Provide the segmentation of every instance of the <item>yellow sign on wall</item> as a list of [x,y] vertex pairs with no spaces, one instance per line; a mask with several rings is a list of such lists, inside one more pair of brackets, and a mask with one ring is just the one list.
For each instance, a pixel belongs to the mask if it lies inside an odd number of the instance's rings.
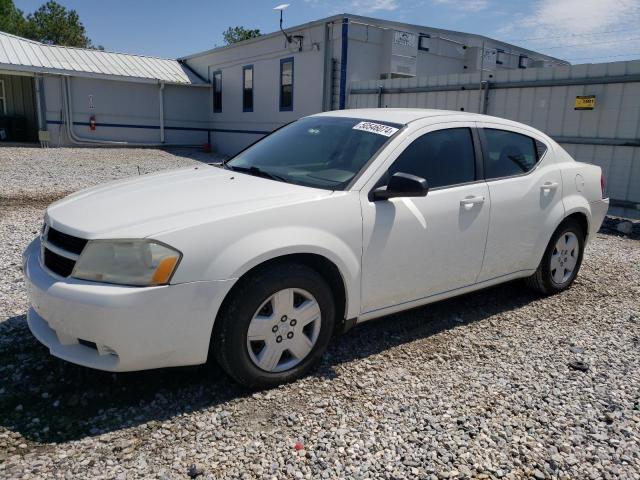
[[595,108],[595,104],[596,96],[594,95],[589,95],[587,96],[576,96],[575,103],[575,110],[592,110]]

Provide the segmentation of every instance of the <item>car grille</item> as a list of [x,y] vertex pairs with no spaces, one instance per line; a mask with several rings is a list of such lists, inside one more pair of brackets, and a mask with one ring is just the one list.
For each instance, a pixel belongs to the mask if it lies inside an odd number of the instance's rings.
[[75,265],[75,261],[67,258],[63,256],[57,254],[46,248],[45,247],[44,254],[44,262],[46,267],[55,273],[59,275],[64,277],[68,277],[72,272]]
[[62,249],[78,255],[81,253],[88,241],[84,239],[72,236],[51,228],[49,228],[47,235],[47,241],[51,244]]
[[72,272],[78,257],[84,248],[88,240],[66,234],[50,227],[47,229],[45,226],[43,241],[43,262],[46,268],[54,273],[63,277],[68,277]]

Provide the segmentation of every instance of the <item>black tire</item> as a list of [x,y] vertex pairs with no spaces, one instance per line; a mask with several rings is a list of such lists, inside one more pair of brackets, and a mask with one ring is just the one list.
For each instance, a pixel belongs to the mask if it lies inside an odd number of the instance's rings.
[[[583,258],[585,239],[585,233],[581,225],[575,219],[567,218],[555,231],[551,238],[536,272],[531,276],[525,279],[525,283],[531,288],[539,292],[544,295],[552,295],[560,292],[570,287],[578,274]],[[555,247],[560,237],[572,233],[578,238],[578,253],[576,265],[570,275],[561,282],[557,283],[553,278],[551,264],[551,258],[554,253]]]
[[[335,323],[335,304],[331,289],[319,273],[308,266],[297,264],[277,264],[260,269],[246,278],[231,292],[230,297],[226,299],[214,325],[210,351],[227,374],[240,384],[251,389],[263,389],[292,381],[305,375],[318,364],[331,339]],[[247,346],[247,334],[252,318],[260,306],[273,295],[281,290],[291,288],[302,289],[314,296],[319,306],[321,315],[320,330],[315,344],[307,356],[292,368],[279,372],[270,372],[260,369],[251,359]]]

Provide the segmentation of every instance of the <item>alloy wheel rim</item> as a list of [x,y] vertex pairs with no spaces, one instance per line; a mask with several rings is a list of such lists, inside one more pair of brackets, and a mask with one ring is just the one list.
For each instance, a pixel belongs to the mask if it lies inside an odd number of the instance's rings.
[[579,254],[579,242],[577,236],[572,232],[565,232],[558,238],[551,256],[550,265],[551,276],[554,283],[560,285],[566,283],[571,277],[577,265]]
[[254,365],[262,370],[275,373],[288,370],[296,366],[308,356],[318,340],[321,326],[321,312],[317,300],[306,290],[295,288],[289,288],[278,291],[265,300],[255,312],[249,325],[247,332],[246,344],[249,356]]

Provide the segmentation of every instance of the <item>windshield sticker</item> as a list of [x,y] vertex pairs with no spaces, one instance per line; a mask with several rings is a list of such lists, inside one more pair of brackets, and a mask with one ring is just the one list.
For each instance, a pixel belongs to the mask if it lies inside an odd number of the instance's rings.
[[353,129],[377,134],[390,137],[400,129],[382,124],[370,122],[360,122],[353,127]]

